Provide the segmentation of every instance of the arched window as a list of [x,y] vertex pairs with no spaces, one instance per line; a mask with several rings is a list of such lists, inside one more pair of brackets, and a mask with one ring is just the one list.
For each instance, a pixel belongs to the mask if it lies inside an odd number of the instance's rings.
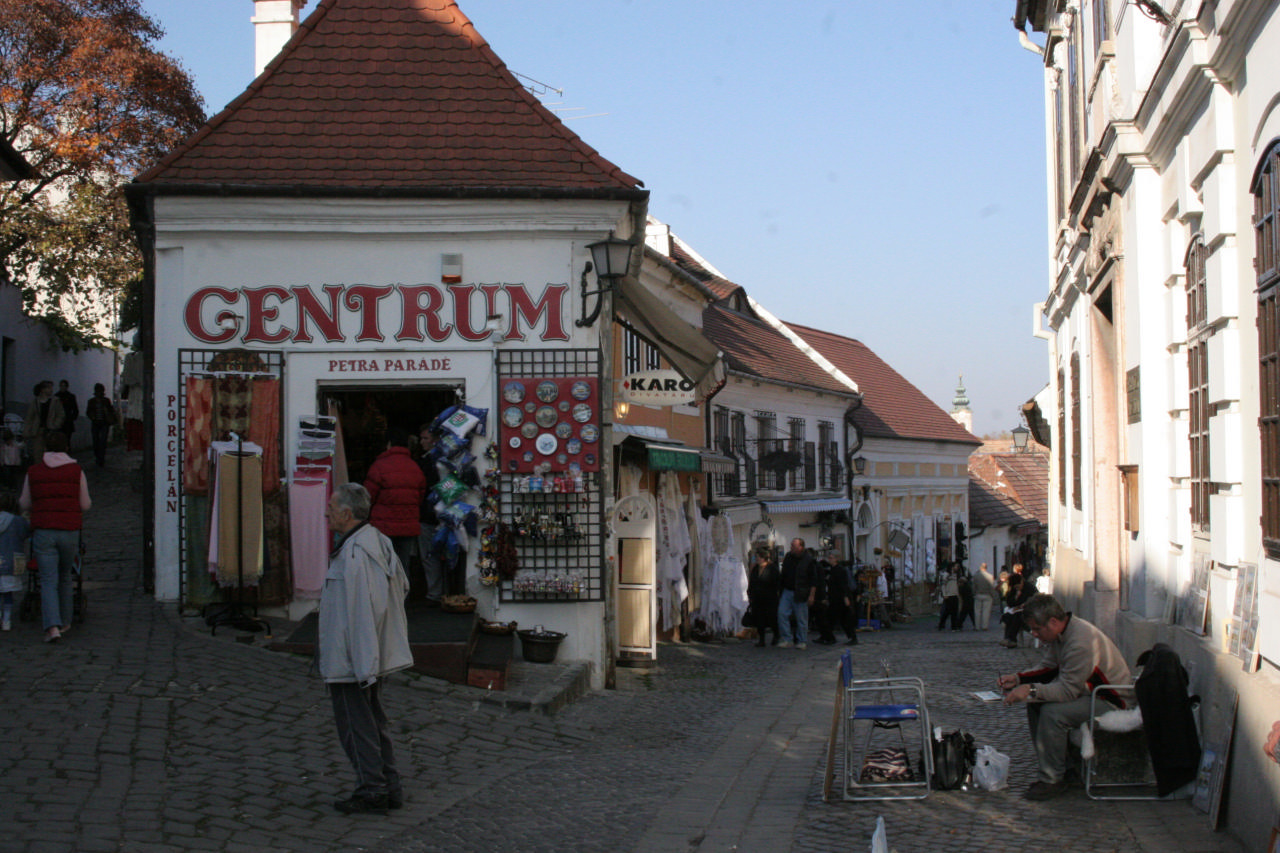
[[1259,425],[1261,440],[1261,519],[1263,543],[1269,557],[1280,558],[1280,317],[1278,313],[1277,297],[1280,292],[1280,185],[1280,140],[1273,141],[1259,162],[1251,188],[1254,200],[1255,261],[1258,307],[1257,325],[1260,366]]

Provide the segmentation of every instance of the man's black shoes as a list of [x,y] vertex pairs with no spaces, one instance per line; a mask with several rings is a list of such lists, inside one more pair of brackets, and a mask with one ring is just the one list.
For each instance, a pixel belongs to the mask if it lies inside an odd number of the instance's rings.
[[392,806],[389,796],[385,794],[378,794],[368,795],[356,794],[348,799],[334,802],[334,808],[339,812],[345,814],[374,814],[387,815],[390,808],[402,806],[402,801],[398,801],[396,805]]

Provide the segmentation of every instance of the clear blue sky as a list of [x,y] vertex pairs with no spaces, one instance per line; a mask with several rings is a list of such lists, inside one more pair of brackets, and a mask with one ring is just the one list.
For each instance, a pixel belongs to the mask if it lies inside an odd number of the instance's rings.
[[[1015,0],[925,0],[921,2],[688,0],[459,0],[459,5],[510,69],[564,91],[543,98],[561,103],[573,131],[651,190],[650,212],[779,317],[859,339],[949,412],[958,375],[963,373],[978,435],[1016,426],[1018,406],[1048,383],[1045,341],[1032,337],[1032,306],[1048,292],[1042,75],[1038,57],[1020,47],[1010,22]],[[179,59],[193,76],[213,115],[253,80],[252,0],[143,0],[143,8],[167,30],[160,49]],[[304,17],[319,1],[307,0]]]

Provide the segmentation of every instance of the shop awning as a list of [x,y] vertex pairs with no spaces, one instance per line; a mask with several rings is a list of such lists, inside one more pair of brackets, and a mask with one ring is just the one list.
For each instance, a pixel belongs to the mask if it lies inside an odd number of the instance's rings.
[[[642,450],[646,457],[646,465],[650,471],[680,471],[710,473],[734,473],[736,464],[733,459],[703,448],[689,447],[671,439],[659,438],[652,434],[643,436],[634,434],[646,428],[614,424],[614,434],[624,436],[618,443],[631,448]],[[666,432],[649,428],[655,432]]]
[[815,498],[779,501],[763,501],[765,508],[769,514],[835,511],[848,511],[850,507],[849,499],[819,499]]
[[656,348],[678,372],[695,385],[697,398],[703,400],[718,388],[724,380],[724,369],[718,348],[697,329],[679,316],[639,283],[625,277],[618,280],[614,293],[615,312],[643,338]]

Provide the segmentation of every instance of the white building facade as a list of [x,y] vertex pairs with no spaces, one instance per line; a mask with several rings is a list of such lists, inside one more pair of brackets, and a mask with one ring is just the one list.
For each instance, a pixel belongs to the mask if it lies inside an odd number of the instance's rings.
[[[1157,641],[1172,644],[1192,673],[1192,690],[1204,697],[1201,738],[1208,743],[1236,737],[1228,789],[1233,800],[1275,803],[1280,771],[1259,749],[1280,704],[1280,397],[1277,390],[1280,331],[1276,319],[1280,224],[1280,65],[1280,16],[1271,1],[1131,3],[1108,0],[1019,0],[1014,25],[1046,36],[1033,42],[1022,32],[1023,45],[1039,53],[1045,74],[1051,282],[1044,306],[1049,330],[1051,405],[1045,412],[1052,435],[1049,538],[1057,597],[1114,636],[1130,662]],[[1276,815],[1273,808],[1227,810],[1230,827],[1252,850],[1264,847]]]

